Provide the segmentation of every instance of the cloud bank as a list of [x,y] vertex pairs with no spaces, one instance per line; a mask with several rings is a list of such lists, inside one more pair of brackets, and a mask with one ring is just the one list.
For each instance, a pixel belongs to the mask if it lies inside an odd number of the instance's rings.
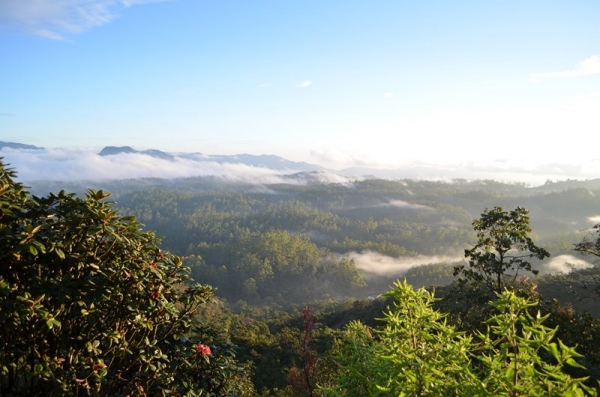
[[[331,167],[330,170],[292,169],[288,167],[275,170],[266,165],[230,161],[226,162],[217,160],[221,156],[203,156],[200,162],[197,156],[174,156],[170,159],[162,159],[139,153],[124,153],[108,156],[98,156],[99,149],[81,148],[49,148],[41,150],[24,150],[5,148],[0,149],[0,157],[4,157],[3,163],[9,163],[17,170],[20,181],[33,181],[44,180],[55,181],[106,180],[140,178],[173,178],[197,176],[216,176],[233,181],[253,183],[346,183],[352,180],[368,178],[434,180],[451,181],[458,178],[470,180],[483,180],[488,179],[505,182],[522,182],[534,186],[544,184],[547,180],[556,181],[571,179],[594,179],[600,177],[600,160],[582,160],[578,163],[570,162],[545,162],[505,160],[467,161],[459,162],[438,162],[406,161],[392,169],[370,166],[364,159],[345,156],[340,153],[320,153],[313,157],[347,161],[351,164],[362,164],[363,166],[342,169]],[[386,203],[386,205],[402,206],[402,202]]]
[[541,274],[552,273],[562,273],[566,274],[570,272],[575,269],[583,269],[593,267],[593,265],[586,261],[582,259],[577,258],[571,255],[561,255],[551,259],[548,263],[544,264],[541,269]]
[[587,75],[600,74],[600,56],[594,55],[587,59],[578,63],[575,68],[576,69],[565,71],[560,72],[538,73],[534,73],[530,74],[529,79],[530,82],[538,82],[546,79],[575,77]]
[[[120,179],[151,178],[162,178],[166,179],[201,176],[215,176],[228,181],[258,184],[281,183],[306,183],[307,179],[301,175],[291,177],[299,172],[295,170],[277,170],[240,163],[225,163],[212,160],[208,157],[201,161],[190,158],[178,157],[171,159],[163,159],[140,153],[124,153],[107,156],[98,156],[98,150],[88,149],[70,148],[26,150],[3,148],[0,152],[1,161],[17,171],[17,179],[22,182],[47,181],[104,181]],[[310,180],[325,183],[347,183],[348,178],[329,172],[310,172]]]
[[19,30],[29,34],[49,39],[64,40],[66,36],[81,33],[88,30],[108,23],[118,17],[120,11],[131,6],[140,4],[163,1],[164,0],[1,0],[0,5],[0,24],[15,27]]
[[356,268],[365,273],[368,278],[368,274],[380,276],[393,277],[400,277],[406,273],[410,268],[423,265],[438,263],[452,263],[464,260],[464,256],[460,255],[420,256],[412,257],[404,257],[396,258],[373,252],[358,253],[354,252],[347,255],[349,258],[355,261]]
[[[374,252],[369,252],[359,253],[353,252],[348,254],[349,258],[355,261],[356,268],[363,272],[367,278],[371,275],[390,277],[402,277],[411,268],[429,264],[442,263],[453,263],[460,262],[465,260],[464,255],[460,254],[452,255],[448,255],[405,257],[396,258],[384,255]],[[595,266],[588,262],[570,255],[561,255],[553,258],[549,262],[539,266],[540,275],[549,274],[567,274],[574,270],[589,268]]]

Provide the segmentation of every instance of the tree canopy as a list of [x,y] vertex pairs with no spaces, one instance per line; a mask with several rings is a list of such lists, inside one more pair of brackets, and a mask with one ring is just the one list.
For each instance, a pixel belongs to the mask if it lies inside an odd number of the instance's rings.
[[463,265],[459,265],[455,268],[454,275],[460,275],[465,279],[484,283],[497,293],[501,293],[506,285],[514,285],[520,270],[524,270],[537,275],[537,270],[533,269],[528,259],[535,258],[541,260],[550,256],[548,251],[536,245],[530,236],[531,231],[528,210],[519,206],[515,210],[505,211],[500,207],[495,207],[491,210],[485,209],[480,218],[473,222],[473,227],[477,234],[477,243],[471,248],[465,250],[465,256],[470,264],[468,268]]

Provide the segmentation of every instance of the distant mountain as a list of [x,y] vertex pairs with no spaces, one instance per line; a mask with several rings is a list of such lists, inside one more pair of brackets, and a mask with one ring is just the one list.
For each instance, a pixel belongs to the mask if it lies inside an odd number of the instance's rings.
[[105,146],[98,154],[101,156],[106,156],[122,154],[144,154],[153,157],[166,160],[172,160],[176,157],[168,153],[159,150],[151,149],[140,151],[134,149],[129,146],[122,146],[118,147],[114,146]]
[[16,149],[37,150],[41,150],[45,149],[43,147],[39,147],[32,145],[24,144],[13,142],[8,142],[0,141],[0,149],[7,147],[8,148]]
[[553,182],[548,180],[544,185],[531,189],[537,193],[545,193],[563,191],[571,189],[579,189],[600,190],[600,179],[596,178],[597,179],[579,180],[575,180],[557,181]]
[[289,170],[310,172],[311,171],[322,171],[326,169],[318,165],[302,162],[294,162],[275,155],[262,155],[241,154],[237,155],[221,155],[207,156],[209,161],[215,161],[219,163],[228,163],[235,164],[240,163],[257,167],[266,168],[281,171]]
[[138,153],[138,151],[134,149],[129,146],[118,146],[120,147],[112,146],[106,146],[98,153],[100,156],[119,155],[117,154],[128,153]]
[[343,184],[350,183],[353,179],[341,175],[334,172],[328,171],[321,171],[303,171],[285,175],[282,176],[282,180],[286,181],[290,183],[303,184],[335,183],[341,183]]
[[154,149],[138,151],[128,146],[106,146],[98,154],[102,156],[108,156],[122,154],[144,154],[156,158],[166,160],[174,160],[178,158],[191,160],[199,162],[215,162],[221,164],[242,164],[262,168],[266,168],[279,171],[309,172],[314,171],[323,171],[326,169],[318,165],[302,162],[294,162],[275,155],[253,155],[249,154],[227,155],[207,155],[200,153],[169,153]]

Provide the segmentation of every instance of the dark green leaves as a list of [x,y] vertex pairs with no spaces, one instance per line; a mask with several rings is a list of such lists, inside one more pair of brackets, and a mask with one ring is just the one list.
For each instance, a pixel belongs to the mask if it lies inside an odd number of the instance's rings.
[[[212,298],[212,289],[207,286],[183,284],[189,277],[189,269],[183,265],[181,259],[159,250],[154,233],[143,231],[134,217],[120,217],[111,205],[103,200],[109,195],[101,191],[89,191],[83,199],[63,191],[40,198],[30,197],[22,186],[12,180],[14,173],[0,165],[0,325],[0,395],[47,395],[51,390],[53,395],[139,395],[141,390],[149,394],[171,390],[181,394],[179,376],[190,376],[194,364],[181,355],[193,346],[189,340],[175,342],[170,336],[188,333],[197,308]],[[202,392],[197,385],[186,391],[196,396]]]

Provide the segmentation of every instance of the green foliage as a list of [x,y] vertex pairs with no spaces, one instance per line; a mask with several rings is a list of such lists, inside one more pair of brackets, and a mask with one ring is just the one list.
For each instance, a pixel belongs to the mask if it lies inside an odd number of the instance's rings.
[[578,311],[574,310],[572,305],[568,304],[561,305],[556,299],[551,301],[544,301],[540,306],[540,310],[549,316],[545,324],[553,328],[557,328],[556,336],[566,344],[570,346],[575,344],[579,352],[583,353],[585,357],[578,361],[585,365],[586,369],[578,368],[573,368],[568,371],[570,375],[581,377],[589,376],[589,378],[586,384],[592,386],[598,386],[600,381],[600,319],[592,317],[588,311]]
[[[242,396],[251,397],[257,395],[251,377],[252,364],[248,362],[242,363],[236,358],[238,348],[229,341],[225,332],[215,330],[213,324],[201,326],[194,326],[190,338],[197,341],[196,348],[188,359],[188,365],[184,366],[178,370],[176,378],[180,383],[178,391],[186,391],[190,394],[189,390],[199,390],[198,396]],[[202,354],[208,345],[211,354]]]
[[458,264],[442,263],[436,263],[434,264],[429,264],[412,267],[404,274],[404,279],[415,288],[438,286],[442,286],[450,284],[456,279],[453,273],[454,266]]
[[[150,228],[165,236],[163,246],[173,252],[183,255],[200,256],[204,262],[203,272],[218,277],[223,266],[233,273],[232,264],[248,253],[256,255],[256,241],[268,233],[285,231],[291,235],[308,237],[324,257],[332,253],[342,256],[350,252],[373,251],[394,257],[417,253],[426,254],[445,253],[448,248],[458,249],[472,238],[471,217],[468,211],[460,207],[439,201],[445,194],[462,189],[456,185],[434,185],[421,182],[375,181],[360,181],[352,185],[322,184],[303,186],[280,184],[259,190],[255,187],[232,185],[217,186],[209,181],[191,179],[179,182],[161,181],[162,185],[176,185],[170,190],[160,188],[135,191],[139,186],[116,195],[119,207],[126,213],[135,215]],[[235,288],[227,288],[231,280],[218,282],[218,294],[234,301],[241,297],[231,293],[240,290],[240,286],[247,278],[253,278],[260,285],[259,277],[253,274],[236,284]],[[336,290],[347,290],[347,285],[327,286]],[[437,191],[433,196],[430,192],[431,188]]]
[[508,396],[572,396],[595,395],[596,391],[585,386],[583,378],[573,378],[564,371],[565,367],[584,368],[575,360],[584,357],[572,348],[555,339],[556,330],[543,325],[549,316],[532,316],[529,309],[535,307],[537,303],[518,296],[515,292],[505,291],[492,304],[499,312],[487,321],[488,329],[487,333],[478,335],[482,345],[477,348],[477,356],[483,367],[480,376],[489,395]]
[[363,288],[366,284],[353,261],[346,258],[339,258],[328,251],[319,249],[306,235],[294,235],[284,230],[272,230],[264,233],[251,235],[235,244],[227,245],[227,262],[218,268],[209,264],[205,258],[196,255],[189,257],[194,277],[206,280],[223,292],[224,296],[234,301],[242,299],[253,303],[274,301],[291,303],[306,298],[307,286],[310,286],[311,295],[320,297],[339,290],[341,294],[351,294]]
[[461,331],[472,332],[485,329],[484,321],[491,316],[495,309],[488,303],[496,298],[495,292],[491,290],[488,286],[471,280],[464,280],[459,282],[455,282],[446,287],[437,288],[436,291],[441,299],[435,303],[435,307],[448,314],[448,320]]
[[405,281],[401,283],[397,282],[394,289],[383,295],[393,299],[394,304],[385,314],[385,326],[380,336],[381,343],[385,346],[393,346],[385,355],[386,360],[385,365],[387,380],[383,385],[379,385],[385,393],[396,395],[401,392],[407,395],[429,395],[433,396],[466,395],[470,391],[463,387],[472,381],[470,373],[463,370],[469,363],[468,350],[470,339],[447,325],[442,314],[431,307],[434,301],[433,295],[423,289],[415,290]]
[[415,291],[409,284],[399,282],[385,295],[396,300],[383,319],[384,328],[380,330],[372,329],[357,322],[351,323],[332,351],[332,357],[338,368],[332,384],[322,385],[324,394],[332,396],[365,396],[369,395],[422,396],[575,396],[596,395],[596,391],[584,385],[585,378],[573,378],[564,370],[568,367],[579,368],[581,355],[555,338],[556,330],[543,326],[547,316],[531,316],[528,311],[537,303],[506,290],[491,304],[498,312],[487,321],[487,331],[478,334],[473,338],[457,331],[447,323],[443,314],[433,309],[433,296],[424,289]]
[[373,334],[373,330],[359,321],[353,321],[346,326],[344,333],[336,342],[330,353],[330,358],[336,367],[336,372],[330,384],[321,385],[324,396],[358,397],[363,396],[371,396],[379,394],[378,382],[382,381],[380,374],[383,353],[382,346],[375,341]]
[[537,275],[537,270],[532,269],[531,263],[525,259],[534,258],[541,260],[551,255],[543,248],[537,246],[529,236],[530,230],[528,212],[524,207],[518,207],[514,210],[506,212],[500,207],[495,207],[491,210],[486,209],[482,214],[481,218],[473,222],[473,226],[477,234],[477,243],[470,249],[465,250],[465,256],[469,261],[469,269],[462,265],[455,267],[454,275],[460,275],[465,280],[471,280],[486,284],[497,293],[501,293],[504,288],[515,284],[520,270],[524,270]]
[[220,363],[232,356],[230,351],[197,351],[198,341],[186,337],[192,326],[194,314],[201,305],[212,299],[212,287],[189,283],[189,271],[180,258],[160,251],[154,233],[143,231],[133,217],[120,217],[105,199],[108,195],[100,191],[90,191],[82,198],[62,192],[42,198],[30,197],[21,185],[13,181],[14,173],[0,164],[0,325],[0,394],[7,396],[60,395],[151,395],[175,393],[196,396],[214,393],[210,387],[196,381],[192,374],[200,374],[204,377],[211,371],[226,378],[222,383],[231,379],[226,373],[232,365]]
[[333,359],[338,365],[338,377],[335,384],[325,388],[325,395],[338,396],[394,395],[421,396],[434,396],[469,395],[471,386],[474,382],[474,375],[468,370],[470,361],[469,353],[471,344],[471,339],[456,331],[444,321],[444,315],[432,309],[434,297],[424,289],[415,290],[405,281],[395,283],[394,289],[383,295],[393,299],[393,306],[385,313],[383,330],[370,329],[358,322],[351,323],[333,353]]
[[366,240],[357,240],[346,237],[343,241],[339,242],[335,239],[331,245],[332,249],[339,252],[346,252],[357,251],[355,252],[372,251],[382,253],[382,254],[394,257],[399,257],[408,253],[406,249],[396,244],[391,243],[388,241],[377,242]]

